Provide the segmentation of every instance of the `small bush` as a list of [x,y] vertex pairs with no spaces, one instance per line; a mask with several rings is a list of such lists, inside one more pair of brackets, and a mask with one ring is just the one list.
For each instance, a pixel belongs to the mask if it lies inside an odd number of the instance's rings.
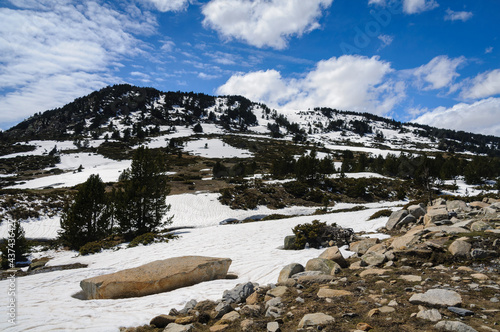
[[139,244],[146,245],[156,242],[157,236],[155,233],[146,233],[136,237],[130,242],[128,246],[129,248],[138,246]]
[[176,239],[178,238],[178,236],[171,234],[160,234],[149,232],[151,233],[146,233],[138,236],[133,239],[129,244],[128,247],[130,248],[135,247],[141,244],[144,245],[148,245],[152,243],[157,243],[164,242],[168,244],[169,240]]
[[103,249],[109,249],[114,246],[109,242],[104,240],[99,240],[101,241],[95,241],[89,242],[79,248],[79,251],[81,255],[85,255],[99,253]]
[[318,220],[313,220],[312,223],[300,224],[293,228],[293,232],[296,237],[295,243],[296,247],[301,249],[305,247],[308,242],[310,247],[319,248],[321,245],[321,240],[320,238],[324,231],[327,226],[325,222],[321,222]]
[[392,210],[388,209],[384,209],[376,212],[369,217],[368,220],[372,220],[377,219],[383,217],[388,217],[392,214]]

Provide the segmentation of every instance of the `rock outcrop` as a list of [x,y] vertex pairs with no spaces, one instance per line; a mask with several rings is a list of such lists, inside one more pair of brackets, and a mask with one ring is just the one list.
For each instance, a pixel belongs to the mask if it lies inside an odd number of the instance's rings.
[[201,282],[225,278],[231,262],[230,258],[217,258],[197,256],[186,256],[156,261],[134,268],[121,271],[111,274],[98,276],[80,281],[80,285],[88,299],[113,299],[144,296],[169,291],[183,287],[190,286]]

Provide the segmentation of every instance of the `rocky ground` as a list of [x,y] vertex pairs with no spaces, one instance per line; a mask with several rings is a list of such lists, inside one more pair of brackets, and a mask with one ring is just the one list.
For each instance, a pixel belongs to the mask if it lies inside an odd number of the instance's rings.
[[120,329],[127,332],[150,331],[305,331],[313,330],[336,331],[500,331],[500,200],[486,199],[481,202],[445,201],[439,198],[431,206],[415,205],[392,214],[383,231],[392,236],[382,241],[375,239],[363,239],[350,244],[350,250],[356,252],[355,256],[344,259],[336,246],[327,248],[321,256],[308,262],[300,262],[284,267],[275,285],[242,284],[224,293],[219,301],[190,301],[182,311],[172,310],[151,320],[149,325]]

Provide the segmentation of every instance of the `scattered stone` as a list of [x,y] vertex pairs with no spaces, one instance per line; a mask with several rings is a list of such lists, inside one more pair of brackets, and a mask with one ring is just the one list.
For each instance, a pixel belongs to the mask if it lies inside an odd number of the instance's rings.
[[232,306],[229,303],[225,302],[221,302],[215,307],[214,312],[215,310],[215,317],[213,318],[217,319],[221,318],[224,315],[233,310]]
[[417,217],[416,219],[413,215],[409,214],[402,219],[395,225],[393,229],[396,230],[398,230],[404,227],[409,224],[413,224],[417,222]]
[[227,324],[221,324],[219,325],[215,325],[209,328],[209,331],[214,332],[222,331],[229,327],[229,325]]
[[284,296],[288,289],[286,286],[278,286],[268,291],[268,292],[265,294],[271,298],[282,297]]
[[[333,246],[333,247],[328,248],[318,257],[320,258],[327,259],[335,262],[342,268],[346,268],[349,266],[348,265],[342,254],[337,246]],[[298,271],[301,272],[303,271]]]
[[323,313],[314,313],[312,314],[306,314],[301,320],[298,325],[298,328],[319,327],[327,326],[327,325],[332,323],[335,321],[333,317],[325,314]]
[[463,317],[467,316],[471,316],[474,315],[474,312],[466,309],[455,307],[448,307],[447,309],[452,312],[458,315]]
[[260,305],[245,305],[240,311],[242,315],[247,316],[252,316],[257,317],[260,313],[261,308]]
[[401,275],[399,278],[409,282],[420,282],[422,281],[422,277],[421,276],[413,275]]
[[484,231],[489,229],[493,229],[489,224],[483,221],[476,221],[478,222],[474,222],[471,226],[471,230],[474,232],[479,232]]
[[462,301],[461,295],[454,291],[441,289],[431,289],[424,293],[414,294],[409,300],[410,303],[415,304],[430,305],[428,306],[443,307],[456,306],[461,305]]
[[373,308],[375,309],[371,309],[368,313],[367,316],[371,318],[372,317],[376,315],[379,315],[380,314],[380,310],[377,308]]
[[179,311],[179,314],[186,314],[190,311],[188,310],[194,309],[197,304],[197,301],[193,299],[189,301],[188,301],[184,307],[184,308]]
[[379,312],[383,314],[387,314],[392,313],[396,311],[393,307],[389,306],[383,306],[379,308],[378,307]]
[[457,321],[439,321],[434,327],[438,330],[444,331],[461,332],[476,332],[478,331],[469,326],[461,322]]
[[247,305],[253,305],[257,303],[259,298],[259,296],[257,292],[253,292],[249,297],[247,297],[246,301],[245,301]]
[[389,231],[393,230],[393,229],[401,220],[407,216],[408,216],[408,211],[406,210],[400,210],[392,213],[388,220],[386,224],[386,229]]
[[267,331],[272,332],[278,332],[280,331],[280,327],[278,322],[271,322],[267,323]]
[[364,331],[368,331],[372,329],[373,329],[373,327],[366,323],[361,322],[356,325],[357,330]]
[[243,284],[239,284],[231,290],[228,290],[224,291],[222,298],[224,302],[226,302],[230,304],[233,303],[241,303],[245,301],[247,297],[251,295],[254,291],[255,286],[252,282],[248,282]]
[[374,251],[372,251],[365,254],[361,257],[361,260],[368,266],[378,266],[384,263],[387,259],[385,255]]
[[230,258],[218,258],[195,256],[185,256],[156,261],[134,268],[86,279],[81,281],[80,285],[88,299],[114,299],[144,296],[169,291],[183,287],[190,286],[201,282],[225,278],[231,262]]
[[279,275],[278,282],[279,283],[285,282],[294,275],[298,273],[302,272],[306,269],[300,264],[293,263],[284,267],[281,271]]
[[410,214],[418,220],[419,218],[424,216],[426,213],[426,209],[419,205],[411,205],[413,206],[409,206],[407,210],[408,210],[409,214]]
[[254,321],[250,319],[244,319],[240,324],[241,330],[244,331],[252,331],[253,329]]
[[326,288],[322,288],[318,290],[317,296],[321,298],[329,298],[338,297],[349,296],[353,295],[353,293],[349,291],[343,290],[337,290]]
[[364,255],[368,250],[370,248],[376,244],[379,243],[379,239],[375,238],[368,238],[366,239],[350,243],[349,250],[355,252],[359,255]]
[[363,271],[360,273],[360,277],[364,277],[370,275],[382,275],[388,272],[388,270],[384,269],[380,269],[370,268],[372,269],[367,269]]
[[180,317],[175,320],[176,325],[177,324],[184,325],[190,324],[196,322],[196,317],[192,316],[187,316],[183,317]]
[[319,258],[315,258],[308,261],[305,267],[306,272],[307,271],[319,271],[326,275],[331,274],[333,275],[339,273],[341,268],[340,268],[339,264],[335,263],[335,262],[328,259]]
[[189,332],[194,331],[194,326],[190,324],[188,325],[182,325],[174,323],[170,323],[163,331],[164,332]]
[[394,238],[392,242],[390,247],[395,249],[398,250],[405,249],[410,246],[416,243],[420,240],[420,236],[408,233],[404,235],[399,237]]
[[489,277],[486,275],[481,273],[477,273],[475,274],[471,274],[471,277],[475,279],[481,280],[485,281],[483,280],[489,280]]
[[468,242],[461,240],[456,240],[448,247],[448,251],[454,256],[464,256],[462,257],[470,256],[470,251],[472,247]]
[[437,322],[441,320],[442,318],[441,314],[440,313],[437,309],[431,309],[429,310],[423,310],[419,311],[416,317],[421,319],[428,320],[433,322]]

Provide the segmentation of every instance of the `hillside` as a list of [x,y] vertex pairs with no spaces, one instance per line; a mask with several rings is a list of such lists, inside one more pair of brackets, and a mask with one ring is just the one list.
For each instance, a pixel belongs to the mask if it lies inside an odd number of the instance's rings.
[[[297,226],[317,220],[353,229],[357,235],[385,239],[390,235],[381,233],[391,213],[411,204],[426,204],[440,197],[472,205],[500,197],[500,138],[453,131],[400,122],[371,115],[321,108],[300,111],[274,110],[239,96],[210,96],[202,94],[160,91],[123,84],[102,89],[60,108],[37,114],[1,134],[0,157],[0,238],[8,238],[12,224],[19,222],[28,240],[28,262],[18,261],[8,273],[17,273],[19,305],[17,328],[44,330],[116,331],[120,326],[138,326],[173,308],[182,308],[190,299],[215,301],[227,290],[239,283],[252,281],[264,285],[276,282],[281,268],[290,263],[307,261],[318,256],[320,249],[282,250],[283,240]],[[79,294],[79,282],[83,279],[141,265],[158,259],[199,254],[232,258],[231,271],[239,277],[201,284],[147,297],[109,301],[84,301]],[[170,194],[161,202],[171,206],[158,227],[146,233],[126,234],[119,218],[129,206],[122,202],[140,192],[129,186],[134,162],[141,151],[148,151],[143,160],[155,160],[160,182],[149,181],[146,192],[159,183]],[[106,222],[106,229],[83,245],[68,244],[60,235],[67,217],[78,218],[79,214],[71,212],[77,201],[83,205],[97,196],[102,198],[99,217]],[[100,191],[85,192],[88,180],[97,176]],[[0,321],[0,330],[16,331]],[[28,271],[28,263],[36,264],[40,270]],[[346,257],[354,253],[342,246],[341,251]],[[491,221],[491,227],[498,227],[498,221]],[[8,280],[0,280],[0,286],[7,285]],[[86,226],[74,228],[84,233]],[[499,267],[493,264],[480,270]]]

